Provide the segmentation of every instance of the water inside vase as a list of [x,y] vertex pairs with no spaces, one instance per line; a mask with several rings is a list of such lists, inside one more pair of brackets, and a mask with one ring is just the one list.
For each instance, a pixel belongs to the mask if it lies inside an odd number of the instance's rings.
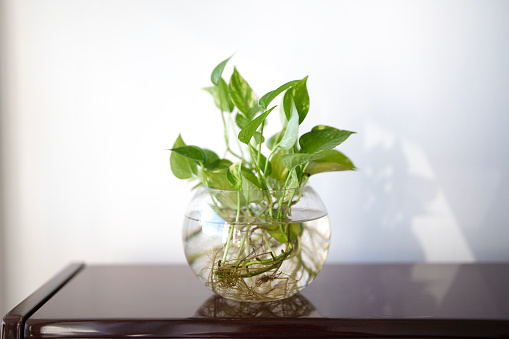
[[[328,215],[323,215],[312,219],[275,223],[228,223],[217,217],[185,218],[183,233],[185,254],[189,264],[196,275],[213,291],[225,298],[242,301],[270,301],[284,299],[290,297],[311,283],[321,269],[327,257],[330,239],[330,228]],[[225,248],[229,249],[225,255]]]

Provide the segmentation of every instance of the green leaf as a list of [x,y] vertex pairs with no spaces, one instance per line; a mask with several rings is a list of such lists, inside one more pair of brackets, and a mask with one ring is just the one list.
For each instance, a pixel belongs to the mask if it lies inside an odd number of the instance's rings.
[[242,188],[242,174],[241,176],[242,161],[239,161],[239,162],[232,164],[227,171],[227,178],[232,187],[237,190],[241,190]]
[[281,140],[285,132],[281,131],[271,136],[267,141],[267,145],[268,149],[272,151],[278,144]]
[[187,146],[183,146],[171,149],[171,151],[175,152],[187,158],[195,160],[199,162],[205,162],[206,160],[206,154],[200,147],[196,146],[189,146],[185,145]]
[[234,105],[230,97],[228,89],[228,86],[225,81],[221,78],[220,77],[218,84],[218,97],[220,104],[219,108],[220,107],[222,111],[231,112],[233,111],[234,107]]
[[246,178],[249,182],[253,183],[256,187],[261,188],[262,188],[259,181],[257,177],[252,171],[247,168],[243,166],[241,169],[241,172],[244,178]]
[[[242,187],[241,189],[245,191],[250,191],[248,192],[244,192],[244,193],[243,197],[246,202],[248,201],[252,201],[258,197],[260,197],[259,192],[260,193],[261,193],[260,189],[259,182],[253,182],[250,180],[246,178],[248,180],[242,180]],[[243,179],[245,178],[244,173],[243,171],[242,174]],[[259,193],[255,193],[257,190]],[[246,205],[246,203],[243,204]],[[254,192],[251,191],[256,191]]]
[[213,97],[215,105],[223,112],[232,112],[234,108],[234,105],[229,95],[228,88],[225,81],[221,78],[218,82],[218,86],[213,86],[202,88],[209,92]]
[[204,165],[207,169],[211,169],[215,167],[216,167],[219,162],[220,159],[218,155],[214,152],[210,150],[206,149],[202,149],[205,154],[205,161]]
[[278,145],[281,148],[287,150],[293,147],[298,138],[299,118],[298,113],[294,104],[292,100],[291,115],[287,125],[286,129],[282,138]]
[[223,170],[225,171],[232,165],[232,161],[231,161],[227,159],[221,159],[217,161],[212,165],[211,166],[213,171],[219,171]]
[[263,143],[265,140],[265,139],[261,133],[257,131],[255,131],[254,135],[253,133],[253,138],[255,142],[255,144]]
[[286,154],[286,150],[281,150],[279,151],[273,155],[270,161],[272,170],[270,176],[279,181],[284,181],[288,173],[288,169],[284,166],[280,160],[280,158]]
[[309,97],[306,85],[307,80],[307,76],[292,86],[292,91],[291,91],[295,105],[299,115],[299,126],[303,122],[309,110],[310,103],[309,101]]
[[[259,204],[263,199],[263,194],[260,188],[257,183],[253,183],[252,181],[248,180],[242,180],[242,190],[240,198],[240,204],[243,206],[248,206],[251,202]],[[242,171],[242,176],[244,173]]]
[[[173,173],[177,178],[182,179],[187,179],[191,178],[196,171],[196,162],[186,157],[175,152],[171,152],[170,159],[170,166]],[[181,137],[180,133],[174,144],[172,148],[178,148],[186,145],[185,144]]]
[[202,89],[205,90],[211,94],[214,100],[215,105],[220,109],[221,109],[220,103],[219,101],[218,90],[217,86],[209,86]]
[[[266,157],[261,153],[259,153],[257,149],[251,145],[249,145],[250,148],[254,158],[257,162],[260,169],[266,176],[270,175],[271,169],[272,171],[270,161],[268,164]],[[267,169],[265,172],[265,168],[267,162]],[[258,164],[258,159],[260,159],[259,163]]]
[[317,153],[332,149],[339,145],[347,139],[351,134],[356,133],[351,131],[341,130],[331,127],[322,125],[318,125],[313,128],[310,132],[304,134],[300,137],[299,141],[301,148],[301,153]]
[[292,104],[293,98],[292,91],[286,91],[286,92],[283,98],[283,110],[287,121],[290,119],[292,110]]
[[258,128],[267,117],[268,115],[276,106],[274,106],[257,117],[248,124],[239,132],[238,136],[238,140],[246,144],[248,144]]
[[215,67],[211,75],[211,82],[215,85],[217,86],[220,78],[221,78],[223,71],[226,65],[230,59],[233,55],[223,61]]
[[312,175],[325,172],[340,171],[355,170],[355,167],[351,160],[342,153],[336,150],[330,150],[319,153],[323,155],[323,156],[310,162],[306,170],[307,175]]
[[241,112],[247,117],[253,117],[259,110],[258,99],[256,95],[251,88],[247,82],[241,77],[236,68],[234,68],[234,71],[231,77],[229,85],[229,91],[233,102],[240,112]]
[[275,90],[271,91],[267,93],[263,96],[260,99],[259,103],[262,108],[265,109],[267,108],[271,101],[284,91],[291,87],[294,84],[298,82],[298,80],[294,80],[286,83]]
[[244,128],[248,123],[252,121],[252,119],[247,117],[245,117],[241,114],[240,113],[236,114],[235,120],[237,125],[240,129]]
[[303,224],[301,223],[293,223],[289,225],[289,234],[290,240],[295,240],[297,237],[302,235],[303,233]]
[[295,153],[291,153],[293,154],[289,154],[283,155],[280,159],[281,163],[287,168],[290,170],[309,161],[317,159],[323,156],[321,153],[317,154]]
[[299,171],[296,170],[300,168],[299,167],[295,167],[294,169],[289,171],[290,178],[289,176],[287,183],[287,188],[289,189],[296,188],[300,187],[300,181],[301,177],[299,174],[303,173],[302,172],[301,170]]
[[232,190],[234,189],[229,182],[227,178],[227,172],[228,171],[225,170],[221,171],[203,171],[203,175],[204,179],[206,182],[208,187],[217,189],[228,190]]
[[267,225],[263,225],[263,227],[267,232],[271,236],[276,240],[281,243],[287,243],[288,239],[284,228],[286,224],[265,224]]
[[264,228],[273,238],[282,243],[287,243],[289,239],[292,241],[294,240],[303,233],[303,228],[301,223],[293,223],[291,224],[278,224],[264,225]]

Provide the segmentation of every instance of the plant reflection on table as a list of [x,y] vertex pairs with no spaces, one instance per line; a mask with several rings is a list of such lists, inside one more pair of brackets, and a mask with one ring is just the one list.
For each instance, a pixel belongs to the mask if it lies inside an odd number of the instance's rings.
[[306,298],[298,293],[290,298],[278,301],[253,303],[251,302],[241,302],[227,299],[217,295],[210,297],[197,311],[194,316],[204,318],[278,318],[289,317],[293,318],[306,317],[322,317],[311,303]]

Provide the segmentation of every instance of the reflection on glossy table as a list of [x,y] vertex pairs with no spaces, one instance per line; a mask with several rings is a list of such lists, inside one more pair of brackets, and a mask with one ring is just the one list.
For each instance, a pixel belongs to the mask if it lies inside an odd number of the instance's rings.
[[2,328],[2,339],[85,338],[119,338],[136,337],[149,338],[278,337],[407,338],[509,338],[509,264],[346,264],[342,265],[326,265],[315,281],[298,295],[284,301],[264,303],[240,303],[216,296],[199,282],[187,266],[124,265],[106,266],[72,265],[4,317]]

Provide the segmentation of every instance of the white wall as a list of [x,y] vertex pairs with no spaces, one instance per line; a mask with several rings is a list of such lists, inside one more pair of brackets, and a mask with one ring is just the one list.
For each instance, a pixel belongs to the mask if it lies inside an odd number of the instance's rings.
[[341,147],[361,169],[354,173],[327,174],[312,181],[328,207],[334,231],[329,262],[448,261],[509,261],[508,224],[509,140],[505,133],[509,122],[509,2],[497,1],[250,1],[66,1],[6,0],[7,49],[2,51],[4,95],[1,138],[3,156],[5,224],[1,241],[5,255],[1,278],[7,289],[4,310],[11,307],[71,261],[100,262],[184,262],[180,232],[182,213],[189,198],[189,185],[171,176],[167,150],[180,132],[187,142],[222,150],[220,118],[207,94],[201,88],[209,85],[209,73],[218,62],[237,51],[232,62],[260,95],[287,81],[309,75],[311,110],[303,129],[322,123],[359,132]]

